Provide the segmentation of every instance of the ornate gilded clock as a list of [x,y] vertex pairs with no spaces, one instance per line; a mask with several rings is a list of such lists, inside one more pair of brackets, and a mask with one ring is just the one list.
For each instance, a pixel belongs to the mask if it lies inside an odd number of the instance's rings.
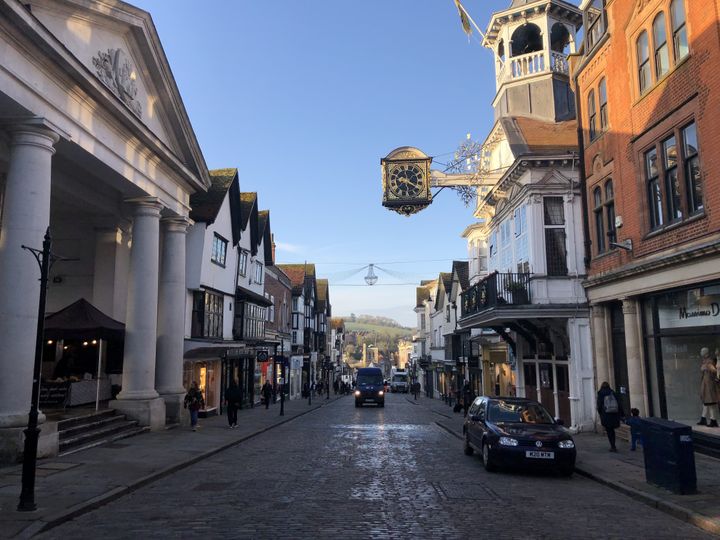
[[432,201],[430,190],[430,164],[433,159],[416,148],[410,147],[402,147],[392,151],[386,158],[381,160],[383,181],[383,206],[402,214],[407,215],[413,214],[427,207]]

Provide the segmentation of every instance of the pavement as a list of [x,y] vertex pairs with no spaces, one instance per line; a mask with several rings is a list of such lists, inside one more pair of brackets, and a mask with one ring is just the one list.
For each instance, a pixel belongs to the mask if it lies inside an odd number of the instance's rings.
[[331,394],[330,400],[318,396],[308,405],[307,399],[285,401],[285,416],[279,416],[280,406],[279,401],[267,409],[263,406],[240,410],[238,416],[238,428],[228,429],[226,417],[221,415],[200,420],[198,432],[183,427],[147,433],[64,456],[39,460],[36,474],[35,501],[38,507],[35,512],[20,512],[16,511],[21,485],[21,465],[0,468],[0,538],[27,538],[90,511],[193,464],[324,406],[340,397]]
[[[720,536],[720,460],[695,452],[697,484],[697,493],[692,495],[679,495],[646,482],[642,447],[635,451],[630,451],[630,442],[618,439],[617,445],[619,452],[613,453],[609,452],[609,446],[606,436],[602,433],[585,432],[574,435],[578,453],[576,464],[576,473],[594,480],[641,502],[716,535]],[[452,408],[440,400],[420,396],[416,402],[411,395],[408,400],[431,410],[437,417],[436,424],[457,437],[462,438],[463,413],[453,413]]]

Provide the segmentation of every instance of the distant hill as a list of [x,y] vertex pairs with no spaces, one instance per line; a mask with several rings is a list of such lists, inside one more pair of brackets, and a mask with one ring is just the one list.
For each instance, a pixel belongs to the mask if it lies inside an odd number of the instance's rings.
[[363,341],[372,342],[376,340],[380,342],[393,341],[404,338],[410,338],[414,331],[414,329],[401,326],[398,322],[392,319],[384,317],[364,315],[353,316],[343,316],[346,332],[356,332]]

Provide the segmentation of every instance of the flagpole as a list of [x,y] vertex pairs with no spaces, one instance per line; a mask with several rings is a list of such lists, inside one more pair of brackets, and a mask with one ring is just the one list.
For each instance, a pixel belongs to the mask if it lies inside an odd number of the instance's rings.
[[456,0],[456,4],[459,9],[461,9],[468,19],[470,21],[481,37],[483,40],[485,36],[485,35],[479,27],[475,22],[469,13],[466,9],[460,2],[459,0]]

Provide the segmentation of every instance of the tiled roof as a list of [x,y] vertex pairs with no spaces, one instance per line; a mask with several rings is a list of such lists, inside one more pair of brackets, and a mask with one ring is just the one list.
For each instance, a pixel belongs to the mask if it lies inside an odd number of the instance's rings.
[[343,318],[331,318],[330,321],[330,327],[334,329],[344,329],[344,324],[345,322]]
[[453,272],[457,274],[461,289],[466,291],[469,287],[469,263],[466,261],[453,261]]
[[441,272],[439,275],[439,280],[442,282],[445,289],[446,293],[449,293],[450,290],[452,285],[452,273]]
[[293,292],[297,294],[303,293],[303,288],[305,284],[305,279],[306,275],[311,278],[315,276],[315,265],[311,263],[307,263],[305,264],[301,263],[299,264],[280,264],[275,266],[279,268],[289,277],[293,287]]
[[320,309],[325,309],[328,300],[329,292],[329,284],[327,279],[317,279],[317,299],[316,306]]
[[190,197],[190,218],[195,221],[211,224],[216,218],[225,197],[233,182],[236,178],[238,173],[236,168],[227,168],[225,169],[218,169],[209,171],[211,184],[207,192],[199,192],[193,193]]
[[241,224],[244,231],[247,227],[248,221],[253,209],[257,202],[257,193],[253,192],[242,192],[240,194]]
[[423,307],[423,302],[430,299],[430,289],[426,286],[416,287],[416,307]]

